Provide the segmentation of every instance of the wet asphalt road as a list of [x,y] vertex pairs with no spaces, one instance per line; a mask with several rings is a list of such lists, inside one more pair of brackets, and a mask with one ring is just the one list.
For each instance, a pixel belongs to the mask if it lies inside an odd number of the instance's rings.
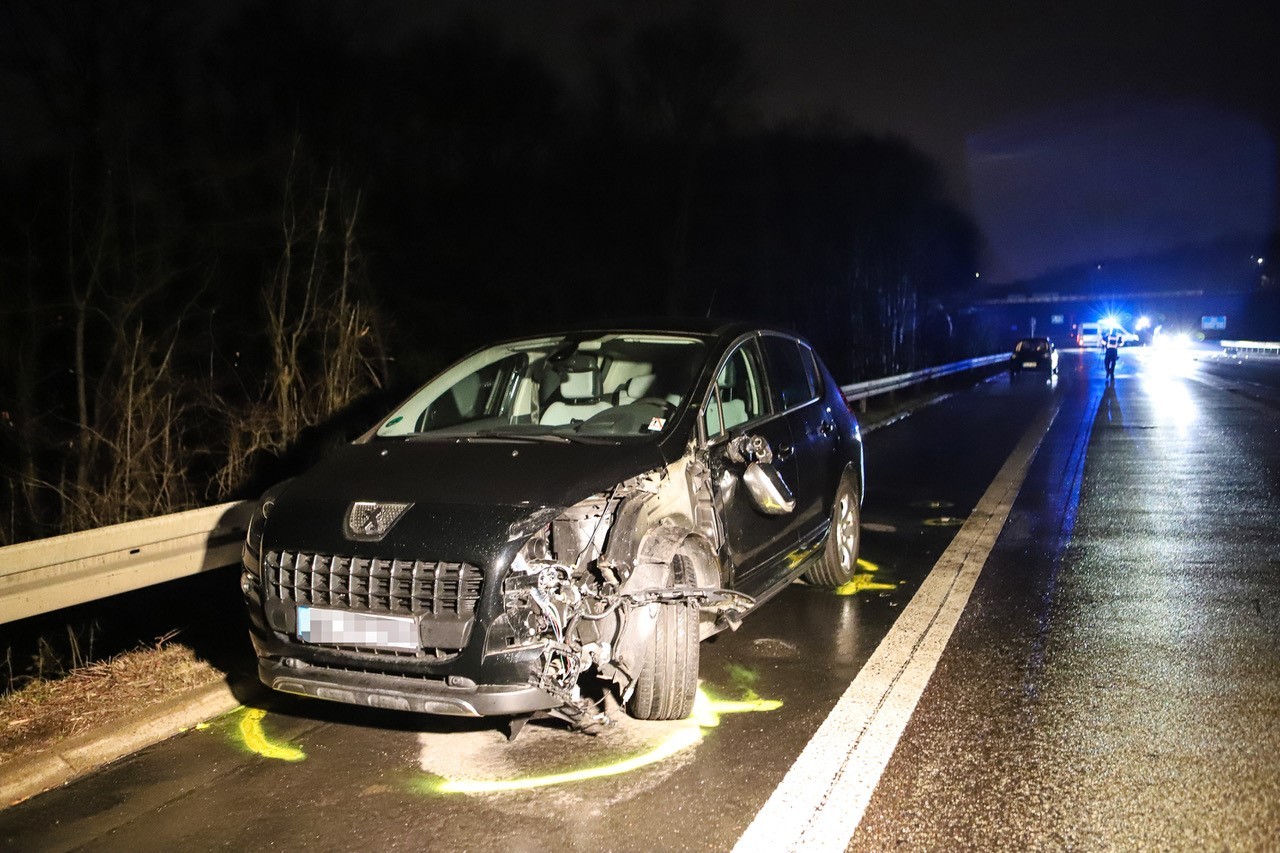
[[[1274,850],[1280,848],[1280,538],[1280,410],[1241,392],[1243,378],[1224,364],[1170,363],[1149,352],[1126,353],[1115,385],[1064,381],[1067,400],[1023,487],[1018,504],[853,839],[851,849],[997,849]],[[1087,440],[1086,458],[1071,451]]]
[[[795,584],[732,633],[702,645],[702,676],[709,701],[699,719],[671,724],[622,723],[598,738],[533,724],[510,745],[492,724],[425,719],[280,698],[270,709],[245,709],[167,741],[61,789],[0,813],[0,847],[17,850],[354,849],[507,850],[724,850],[732,847],[902,610],[1038,413],[1061,404],[963,616],[877,787],[849,849],[1276,849],[1280,835],[1280,565],[1280,410],[1262,390],[1280,371],[1240,377],[1227,363],[1183,363],[1126,352],[1114,386],[1103,383],[1100,355],[1064,353],[1060,379],[999,377],[869,434],[861,589],[844,597]],[[488,783],[498,790],[449,793],[441,788],[448,782]],[[555,783],[511,791],[512,780]]]

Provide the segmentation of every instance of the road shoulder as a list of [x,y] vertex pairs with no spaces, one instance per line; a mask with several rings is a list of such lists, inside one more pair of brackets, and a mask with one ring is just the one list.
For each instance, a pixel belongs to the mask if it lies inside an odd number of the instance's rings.
[[167,739],[200,723],[235,709],[242,703],[236,693],[244,695],[240,684],[234,687],[225,680],[212,684],[190,689],[127,720],[98,727],[51,745],[49,749],[7,763],[0,774],[0,807],[9,806],[72,780],[138,750]]

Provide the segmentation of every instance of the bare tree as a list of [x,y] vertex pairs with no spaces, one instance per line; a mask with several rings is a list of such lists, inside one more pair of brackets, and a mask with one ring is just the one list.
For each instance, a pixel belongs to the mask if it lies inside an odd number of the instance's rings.
[[287,178],[280,226],[283,244],[280,260],[264,293],[265,323],[271,370],[255,398],[226,421],[224,456],[215,478],[219,495],[230,494],[248,478],[254,458],[258,453],[280,454],[299,438],[303,431],[320,424],[363,395],[384,385],[375,312],[357,293],[364,290],[363,269],[356,236],[360,197],[358,193],[349,210],[342,208],[332,170],[318,190],[311,194],[298,178],[298,152]]
[[118,366],[102,379],[94,425],[82,431],[90,452],[89,465],[77,465],[77,471],[87,467],[87,474],[78,473],[75,481],[63,490],[65,529],[78,530],[176,511],[195,505],[197,498],[187,475],[195,450],[185,439],[185,427],[195,409],[187,385],[173,365],[178,329],[171,331],[163,344],[147,335],[141,321],[121,333],[123,353]]

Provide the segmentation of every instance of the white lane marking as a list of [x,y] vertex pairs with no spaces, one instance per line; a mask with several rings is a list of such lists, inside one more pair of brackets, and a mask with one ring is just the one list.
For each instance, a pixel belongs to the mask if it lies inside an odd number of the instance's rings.
[[734,851],[845,850],[862,817],[871,795],[909,720],[964,609],[979,574],[1007,518],[1036,450],[1062,405],[1062,395],[1057,395],[1036,419],[897,621],[830,713],[736,845]]

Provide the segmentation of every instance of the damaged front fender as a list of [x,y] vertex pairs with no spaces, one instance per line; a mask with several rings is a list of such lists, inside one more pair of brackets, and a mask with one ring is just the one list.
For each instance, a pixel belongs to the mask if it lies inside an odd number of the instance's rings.
[[[689,488],[674,482],[665,468],[621,483],[608,493],[595,495],[546,520],[530,535],[510,565],[502,587],[504,615],[511,646],[541,647],[541,657],[531,683],[564,701],[559,715],[576,722],[599,721],[600,716],[583,696],[582,678],[590,673],[612,684],[625,700],[637,676],[645,645],[650,641],[660,608],[671,606],[696,607],[708,615],[706,624],[732,628],[755,602],[748,596],[723,589],[711,547],[701,544],[687,521],[688,502]],[[671,559],[682,550],[697,552],[698,586],[674,586],[670,570]]]

